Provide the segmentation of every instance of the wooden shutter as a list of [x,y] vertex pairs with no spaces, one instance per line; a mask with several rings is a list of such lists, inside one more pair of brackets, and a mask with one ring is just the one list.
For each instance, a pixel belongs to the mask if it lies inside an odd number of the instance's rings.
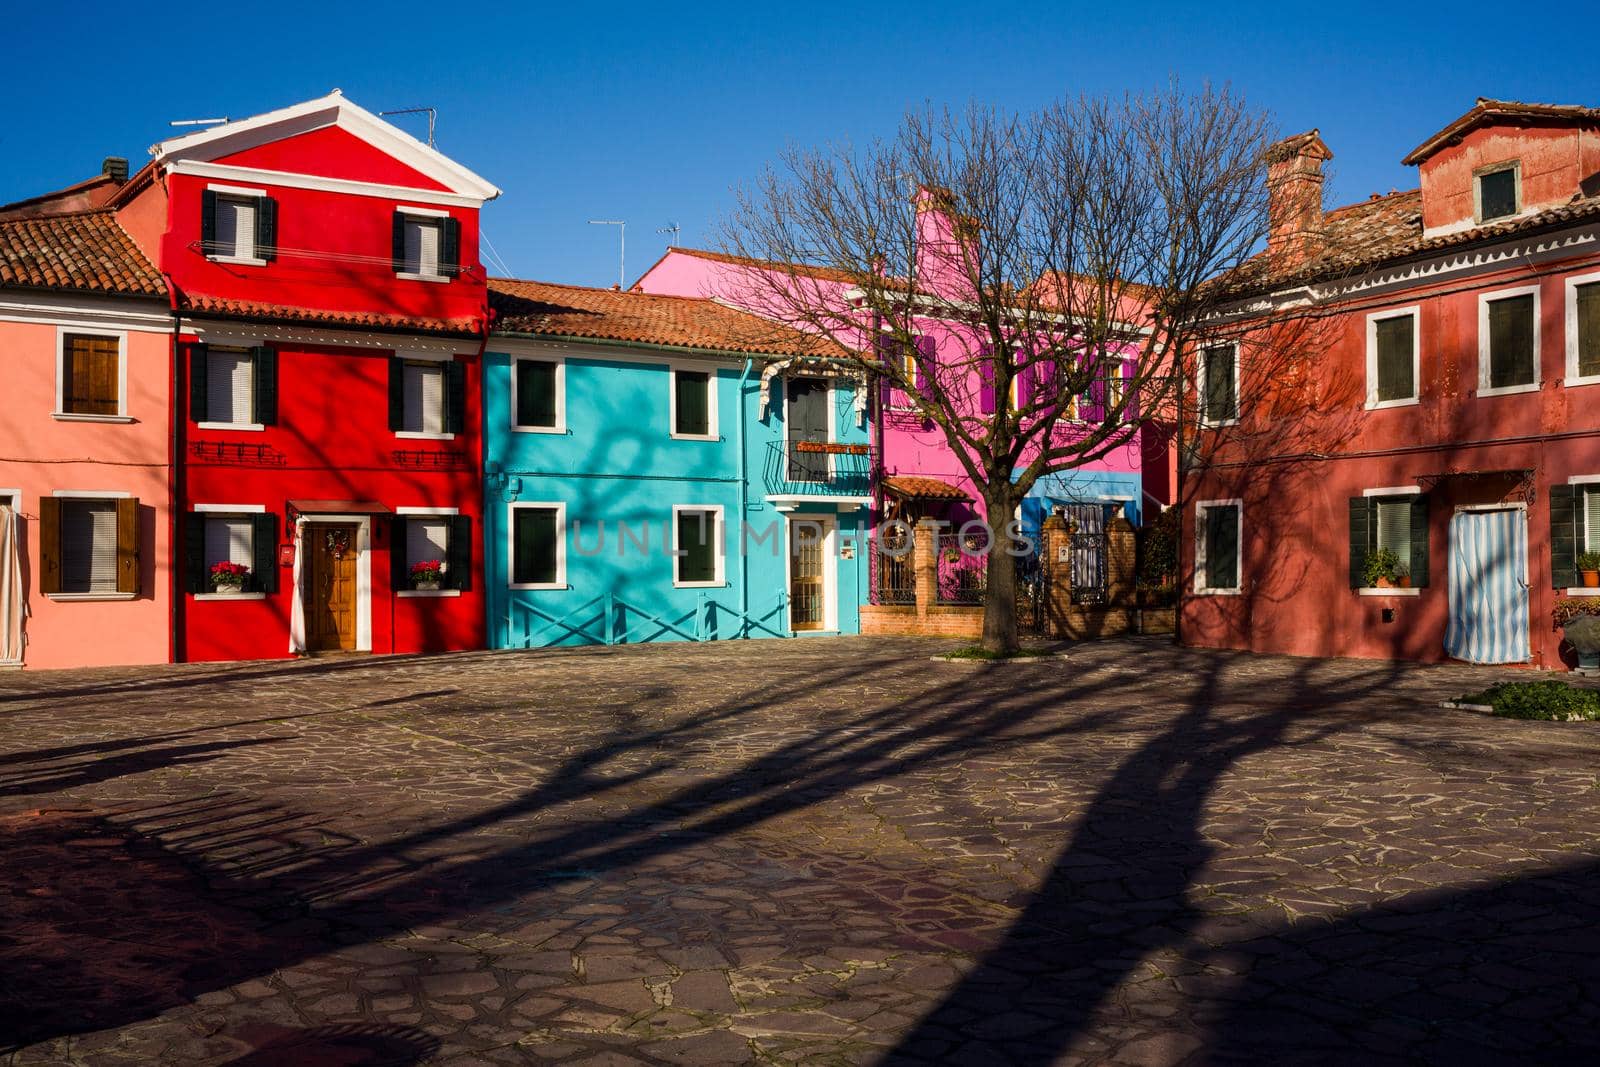
[[1349,520],[1349,566],[1348,573],[1350,589],[1359,589],[1365,586],[1364,570],[1367,556],[1372,544],[1373,533],[1372,528],[1375,518],[1371,499],[1359,496],[1349,498],[1348,506]]
[[116,501],[116,592],[137,594],[140,590],[139,557],[139,502],[137,498],[121,498]]
[[674,386],[674,431],[681,435],[707,435],[710,428],[710,406],[711,376],[705,372],[679,371],[672,375]]
[[394,515],[390,521],[390,568],[391,592],[410,589],[407,517],[402,515]]
[[460,265],[460,221],[452,217],[441,219],[439,261],[439,272],[446,277],[453,277],[458,274]]
[[452,359],[443,365],[446,382],[444,424],[444,433],[456,434],[464,432],[466,415],[466,368],[464,363],[459,360]]
[[918,390],[923,392],[927,389],[929,376],[934,373],[937,365],[937,342],[932,336],[920,336],[915,339],[915,383]]
[[1206,586],[1215,589],[1232,589],[1239,585],[1238,565],[1239,525],[1239,509],[1237,505],[1217,505],[1207,509],[1208,540],[1206,566]]
[[271,513],[252,515],[252,575],[255,591],[267,594],[276,594],[279,590],[279,565],[277,561],[278,533],[278,517]]
[[404,378],[405,362],[397,356],[390,356],[389,361],[388,422],[389,430],[398,432],[404,429],[405,407],[405,385]]
[[208,255],[216,253],[217,210],[217,192],[207,189],[201,193],[201,231],[202,253]]
[[1377,371],[1377,398],[1380,402],[1412,398],[1415,394],[1413,346],[1415,335],[1413,315],[1405,315],[1378,320],[1374,325]]
[[992,345],[985,344],[980,348],[978,369],[979,381],[979,409],[981,414],[992,414],[996,412],[996,384],[997,372]]
[[251,349],[253,376],[253,422],[262,425],[276,425],[278,413],[278,363],[276,350],[268,346],[258,346]]
[[549,428],[556,425],[556,386],[557,364],[540,360],[518,359],[516,363],[516,425]]
[[1428,496],[1416,495],[1410,501],[1410,576],[1413,587],[1425,587],[1429,586],[1430,556],[1429,546],[1430,530]]
[[1532,294],[1491,301],[1488,306],[1490,341],[1490,387],[1499,388],[1532,383],[1535,379],[1534,325],[1533,316],[1534,300]]
[[120,415],[120,343],[117,338],[86,335],[66,334],[63,339],[62,374],[62,400],[64,412],[89,415]]
[[275,259],[277,250],[277,204],[274,198],[266,196],[257,197],[255,225],[255,253],[257,257],[269,262]]
[[514,584],[548,584],[557,581],[559,556],[558,547],[557,510],[545,508],[518,507],[513,510],[513,548],[512,571]]
[[1237,407],[1236,386],[1234,379],[1234,351],[1231,346],[1220,346],[1205,350],[1204,358],[1205,395],[1203,399],[1206,421],[1214,423],[1228,422],[1238,417]]
[[210,592],[206,552],[206,514],[190,512],[184,515],[183,531],[184,553],[183,557],[185,588],[191,595]]
[[42,497],[39,506],[39,548],[40,562],[39,589],[41,594],[61,593],[62,568],[61,563],[61,499],[53,497]]
[[677,523],[678,577],[679,582],[709,582],[715,579],[715,512],[697,511],[679,511]]
[[445,573],[448,588],[466,591],[471,591],[473,558],[472,545],[472,522],[470,516],[458,515],[450,518],[447,545],[447,567]]
[[1552,485],[1549,492],[1551,530],[1550,534],[1552,587],[1559,590],[1578,585],[1576,559],[1578,552],[1577,519],[1579,488],[1569,485]]
[[403,274],[405,266],[405,234],[406,216],[397,210],[393,217],[392,228],[392,264],[394,272]]
[[190,345],[189,374],[189,387],[190,419],[196,423],[208,420],[208,376],[209,346],[203,342]]
[[1580,376],[1600,375],[1600,282],[1576,286],[1576,336],[1578,371]]

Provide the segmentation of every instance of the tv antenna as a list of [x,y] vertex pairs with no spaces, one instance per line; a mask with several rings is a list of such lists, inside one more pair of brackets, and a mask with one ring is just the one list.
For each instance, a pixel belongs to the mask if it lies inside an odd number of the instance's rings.
[[619,258],[619,274],[618,289],[621,290],[625,284],[625,231],[626,223],[622,220],[589,220],[588,224],[593,225],[619,226],[620,243]]
[[385,116],[407,114],[426,114],[428,118],[427,146],[431,148],[435,148],[436,108],[429,106],[417,106],[378,112],[380,116]]
[[669,222],[667,225],[656,230],[657,234],[670,234],[671,238],[669,242],[669,246],[677,246],[679,235],[681,231],[681,226],[675,222]]

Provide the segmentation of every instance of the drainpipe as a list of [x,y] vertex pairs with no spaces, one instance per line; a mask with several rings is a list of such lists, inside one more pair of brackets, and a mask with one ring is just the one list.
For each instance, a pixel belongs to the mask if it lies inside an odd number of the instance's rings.
[[169,589],[169,661],[175,663],[184,661],[184,632],[186,620],[186,604],[184,598],[183,567],[171,565],[180,558],[179,524],[185,498],[184,485],[184,434],[186,405],[181,395],[180,342],[182,316],[178,305],[178,290],[170,275],[164,271],[160,273],[169,295],[169,308],[173,323],[171,342],[170,398],[169,403],[171,422],[170,432],[169,517],[168,585]]
[[747,428],[748,416],[746,400],[746,386],[754,364],[754,358],[746,355],[738,386],[738,430],[737,463],[739,491],[739,553],[741,630],[747,635],[749,624],[749,600],[748,563],[744,550],[743,526],[747,520],[749,500],[747,450]]

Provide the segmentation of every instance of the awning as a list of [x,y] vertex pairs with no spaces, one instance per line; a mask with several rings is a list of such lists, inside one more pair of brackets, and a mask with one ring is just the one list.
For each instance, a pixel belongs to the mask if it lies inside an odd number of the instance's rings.
[[926,500],[969,501],[973,498],[957,486],[936,478],[921,476],[897,476],[886,477],[882,484],[886,492],[903,500]]
[[348,500],[289,500],[288,505],[291,512],[303,514],[390,514],[390,508],[376,501]]

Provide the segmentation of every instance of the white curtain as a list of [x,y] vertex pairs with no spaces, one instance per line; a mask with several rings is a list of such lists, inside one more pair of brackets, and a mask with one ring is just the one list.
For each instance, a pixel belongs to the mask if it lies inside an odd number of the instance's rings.
[[17,530],[18,515],[13,507],[0,505],[0,662],[11,663],[21,662],[23,651],[23,618],[26,613],[25,590],[22,582]]
[[291,654],[303,653],[306,648],[305,633],[306,625],[302,586],[303,554],[303,533],[304,519],[297,519],[295,527],[292,578],[293,585],[291,601],[290,636],[289,650]]

